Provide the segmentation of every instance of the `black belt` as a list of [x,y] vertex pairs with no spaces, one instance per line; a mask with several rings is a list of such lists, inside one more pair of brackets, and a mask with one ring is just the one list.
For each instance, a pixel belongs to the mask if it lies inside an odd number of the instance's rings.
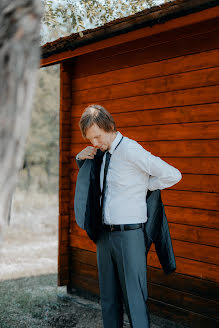
[[120,231],[129,230],[133,230],[141,228],[144,228],[144,223],[140,223],[138,224],[127,224],[115,225],[111,224],[113,225],[109,225],[103,224],[102,226],[105,231]]

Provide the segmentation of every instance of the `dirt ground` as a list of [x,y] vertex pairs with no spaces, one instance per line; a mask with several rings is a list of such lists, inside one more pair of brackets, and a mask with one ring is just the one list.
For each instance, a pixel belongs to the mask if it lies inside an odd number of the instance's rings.
[[[87,300],[75,294],[71,295],[66,293],[66,287],[57,287],[57,258],[58,236],[58,199],[56,195],[51,196],[31,193],[25,193],[17,192],[14,196],[12,213],[10,225],[7,230],[4,242],[0,250],[0,328],[102,328],[101,310],[98,302]],[[151,318],[152,323],[151,328],[184,328],[180,325],[160,318],[152,315]],[[124,328],[129,326],[126,315],[125,320]]]

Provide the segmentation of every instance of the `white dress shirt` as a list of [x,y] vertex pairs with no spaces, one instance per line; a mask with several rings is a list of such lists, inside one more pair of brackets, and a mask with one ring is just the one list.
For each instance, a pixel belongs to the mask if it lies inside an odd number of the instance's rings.
[[[134,140],[124,137],[120,144],[116,147],[122,137],[121,133],[118,131],[116,137],[112,143],[109,151],[111,154],[106,180],[105,201],[103,211],[105,224],[126,224],[143,223],[147,221],[147,212],[146,197],[148,189],[152,191],[158,189],[162,189],[170,187],[177,183],[181,180],[182,176],[179,170],[165,162],[159,157],[153,155]],[[104,155],[100,173],[100,188],[103,189],[103,181],[105,161],[106,154]]]

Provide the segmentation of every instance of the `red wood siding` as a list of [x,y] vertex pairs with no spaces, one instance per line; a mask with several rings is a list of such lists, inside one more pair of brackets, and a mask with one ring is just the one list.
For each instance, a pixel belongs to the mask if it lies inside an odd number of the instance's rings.
[[[95,252],[95,246],[75,223],[73,198],[78,170],[74,157],[86,144],[79,131],[78,124],[81,113],[88,104],[98,103],[104,106],[113,114],[119,131],[126,136],[136,140],[146,149],[176,167],[182,172],[183,178],[177,185],[162,191],[162,197],[168,219],[177,265],[176,272],[169,277],[165,276],[160,267],[154,247],[150,250],[148,258],[148,285],[151,310],[194,327],[214,327],[218,316],[218,269],[219,259],[218,244],[219,214],[218,210],[219,162],[218,154],[219,120],[219,32],[219,20],[212,19],[205,22],[152,35],[77,57],[64,63],[64,70],[62,74],[63,96],[66,112],[70,109],[71,125],[68,118],[63,123],[63,132],[60,141],[62,145],[62,162],[63,172],[60,177],[61,197],[60,209],[63,214],[61,218],[65,225],[62,229],[62,253],[65,257],[60,272],[67,270],[69,264],[69,284],[98,294],[98,281]],[[70,252],[65,251],[65,241],[70,247]]]
[[70,143],[71,127],[71,100],[68,98],[71,97],[71,77],[66,70],[62,62],[60,65],[60,143],[59,166],[59,232],[58,255],[58,286],[69,284],[69,275],[70,271],[69,264],[69,240],[70,218],[70,189],[71,187],[69,179],[70,169],[70,151],[71,147]]

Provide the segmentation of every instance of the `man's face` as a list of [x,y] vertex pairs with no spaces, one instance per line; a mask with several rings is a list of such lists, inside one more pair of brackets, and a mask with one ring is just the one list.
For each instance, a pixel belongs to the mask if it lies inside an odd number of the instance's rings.
[[112,132],[107,132],[100,128],[95,124],[94,124],[89,128],[87,130],[86,137],[92,144],[95,148],[99,148],[102,152],[103,151],[109,150],[112,142],[112,138],[113,134]]

